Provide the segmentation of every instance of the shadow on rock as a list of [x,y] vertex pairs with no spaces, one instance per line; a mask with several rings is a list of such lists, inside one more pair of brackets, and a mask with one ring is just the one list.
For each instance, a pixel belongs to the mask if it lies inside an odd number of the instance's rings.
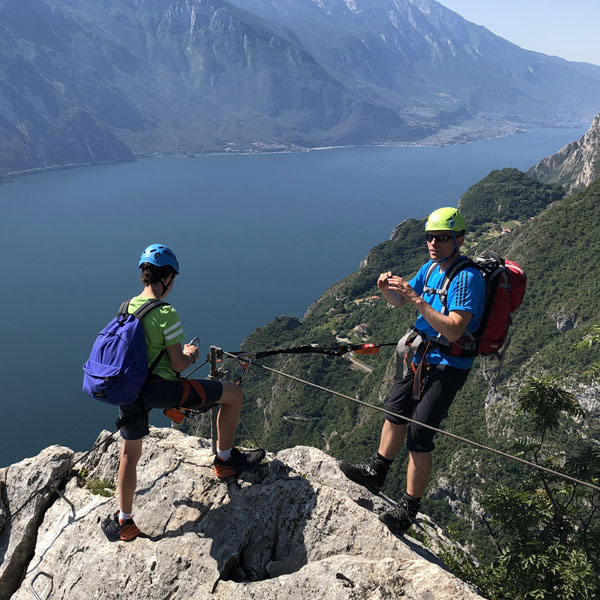
[[[212,538],[211,555],[217,562],[221,580],[244,581],[259,581],[298,571],[307,563],[307,553],[304,537],[304,531],[317,502],[316,492],[310,482],[300,476],[290,476],[291,470],[277,459],[254,474],[249,474],[247,480],[229,485],[229,502],[206,512],[195,531],[200,538]],[[266,476],[259,478],[266,470]]]

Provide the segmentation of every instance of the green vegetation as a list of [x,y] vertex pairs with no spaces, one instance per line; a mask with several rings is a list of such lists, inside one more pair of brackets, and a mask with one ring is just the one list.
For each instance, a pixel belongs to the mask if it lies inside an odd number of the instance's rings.
[[84,487],[89,490],[92,494],[107,497],[114,497],[116,488],[115,484],[110,481],[97,477],[89,478],[89,472],[87,468],[82,468],[77,474],[77,481],[78,487]]
[[[478,225],[479,234],[469,236],[467,252],[471,256],[489,247],[523,265],[529,280],[523,307],[515,314],[511,342],[500,370],[494,359],[479,359],[442,427],[450,432],[590,481],[598,477],[599,413],[592,401],[585,411],[572,403],[574,391],[581,395],[600,366],[600,320],[597,307],[600,281],[595,271],[595,237],[600,221],[600,180],[569,199],[511,169],[489,175],[481,201],[494,216]],[[561,480],[540,475],[519,464],[491,455],[443,436],[436,437],[433,478],[421,508],[479,559],[478,568],[471,567],[464,557],[455,558],[463,576],[475,582],[491,598],[571,598],[572,590],[581,589],[590,598],[598,592],[598,497]],[[352,339],[352,330],[361,323],[369,325],[364,340],[381,343],[397,341],[414,319],[414,310],[390,308],[379,294],[375,283],[380,272],[389,270],[410,278],[427,258],[423,235],[424,220],[407,220],[395,229],[392,239],[373,248],[361,268],[332,286],[316,301],[302,320],[284,316],[252,333],[242,346],[249,351],[316,343],[326,348],[340,344],[335,336]],[[263,370],[254,365],[243,382],[246,399],[241,437],[251,437],[273,451],[299,444],[312,444],[339,458],[362,461],[375,451],[384,415]],[[372,356],[358,356],[373,371],[369,373],[353,369],[350,360],[313,355],[281,355],[258,362],[379,406],[392,384],[394,347],[389,347]],[[384,492],[398,498],[404,490],[405,456],[401,452],[392,465]],[[475,185],[461,207],[469,224],[481,220]],[[517,200],[498,211],[489,200],[508,192]],[[510,222],[511,233],[497,235]]]
[[475,231],[490,222],[506,227],[510,225],[510,221],[525,221],[536,215],[553,202],[562,199],[564,192],[560,186],[543,184],[512,167],[493,171],[486,177],[466,191],[461,198],[459,205],[460,209],[469,216],[468,222],[471,230]]
[[[459,551],[447,552],[444,558],[466,579],[474,583],[492,600],[580,600],[597,598],[600,592],[600,495],[597,491],[574,484],[542,471],[527,471],[516,485],[499,484],[485,499],[481,517],[496,548],[494,559],[476,567],[470,557]],[[524,440],[513,444],[513,452],[541,466],[554,470],[561,469],[596,485],[600,484],[600,449],[591,439],[580,439],[575,445],[566,447],[552,442],[550,434],[573,425],[582,419],[583,413],[574,396],[557,385],[554,377],[528,378],[518,398],[519,410],[525,417],[524,425],[531,427]]]
[[[600,343],[600,325],[593,325],[589,330],[589,331],[580,342],[575,345],[575,349],[582,350],[597,348]],[[590,379],[600,379],[600,361],[597,360],[589,365],[587,370],[583,372],[584,376]]]
[[98,478],[92,478],[87,480],[85,484],[85,488],[89,490],[92,494],[101,496],[106,497],[113,497],[116,489],[116,486],[110,481]]

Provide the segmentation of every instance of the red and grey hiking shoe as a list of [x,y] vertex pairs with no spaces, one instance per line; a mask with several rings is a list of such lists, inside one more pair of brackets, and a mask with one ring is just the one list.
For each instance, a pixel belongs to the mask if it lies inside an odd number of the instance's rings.
[[119,519],[119,511],[116,511],[112,517],[108,517],[102,522],[101,527],[108,540],[112,542],[117,541],[132,541],[142,533],[131,518],[126,520],[125,522],[121,523]]
[[405,494],[400,502],[392,510],[386,511],[379,515],[379,520],[388,526],[389,530],[396,535],[404,535],[409,529],[415,521],[418,513],[419,505],[419,501]]
[[265,456],[267,452],[263,449],[243,451],[233,446],[229,460],[224,461],[215,456],[214,463],[214,471],[216,476],[220,479],[225,479],[232,476],[235,476],[244,471],[254,471]]

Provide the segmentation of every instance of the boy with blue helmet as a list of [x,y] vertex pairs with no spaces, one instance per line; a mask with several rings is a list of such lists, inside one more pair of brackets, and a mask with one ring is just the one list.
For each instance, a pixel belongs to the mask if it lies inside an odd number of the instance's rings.
[[[149,364],[154,366],[135,402],[119,406],[120,433],[123,440],[118,477],[119,510],[103,523],[104,532],[111,541],[131,541],[141,533],[133,519],[133,503],[136,486],[137,465],[142,454],[142,440],[149,432],[148,415],[153,408],[207,411],[218,403],[220,407],[217,421],[218,451],[214,461],[214,472],[219,479],[225,479],[243,471],[254,470],[265,456],[263,449],[247,452],[237,449],[233,443],[242,407],[243,397],[241,388],[230,382],[181,378],[179,374],[195,363],[198,357],[198,346],[185,343],[185,337],[179,316],[171,305],[164,303],[147,313],[142,319]],[[130,299],[128,311],[131,315],[148,301],[167,298],[179,273],[179,264],[172,250],[163,244],[152,244],[145,249],[140,258],[138,265],[142,272],[141,281],[144,287],[140,295]]]
[[[466,266],[450,282],[445,307],[440,297],[440,289],[447,271],[459,261],[466,260],[460,253],[466,230],[465,220],[458,209],[445,207],[430,213],[425,228],[425,236],[430,258],[410,281],[386,271],[379,276],[377,285],[388,303],[397,307],[412,304],[418,312],[414,330],[418,332],[420,343],[414,342],[411,348],[412,359],[405,373],[401,368],[397,374],[385,406],[391,412],[437,428],[445,417],[455,396],[466,380],[474,359],[446,354],[440,341],[452,343],[462,339],[470,331],[476,331],[483,315],[485,296],[485,283],[479,270],[475,267]],[[386,413],[378,450],[367,465],[354,465],[342,460],[338,465],[347,477],[377,494],[383,486],[390,465],[405,441],[409,452],[409,460],[406,478],[406,491],[401,502],[395,509],[383,513],[380,518],[395,534],[404,534],[416,519],[420,500],[428,482],[432,469],[433,431],[412,424]]]

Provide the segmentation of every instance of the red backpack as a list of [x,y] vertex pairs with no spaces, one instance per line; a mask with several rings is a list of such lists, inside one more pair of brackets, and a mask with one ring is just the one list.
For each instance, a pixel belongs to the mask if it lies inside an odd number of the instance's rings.
[[[427,292],[439,294],[445,313],[447,309],[447,295],[449,286],[453,278],[466,267],[476,267],[481,271],[485,282],[485,296],[484,311],[479,328],[474,332],[467,331],[465,336],[453,343],[434,342],[443,352],[454,356],[469,357],[480,355],[501,355],[508,345],[509,339],[509,327],[512,321],[511,314],[521,306],[526,288],[526,276],[522,267],[510,260],[501,258],[497,253],[487,250],[473,260],[467,259],[456,261],[450,268],[444,278],[440,289],[425,288]],[[433,262],[425,277],[425,286],[430,275],[436,265]]]

